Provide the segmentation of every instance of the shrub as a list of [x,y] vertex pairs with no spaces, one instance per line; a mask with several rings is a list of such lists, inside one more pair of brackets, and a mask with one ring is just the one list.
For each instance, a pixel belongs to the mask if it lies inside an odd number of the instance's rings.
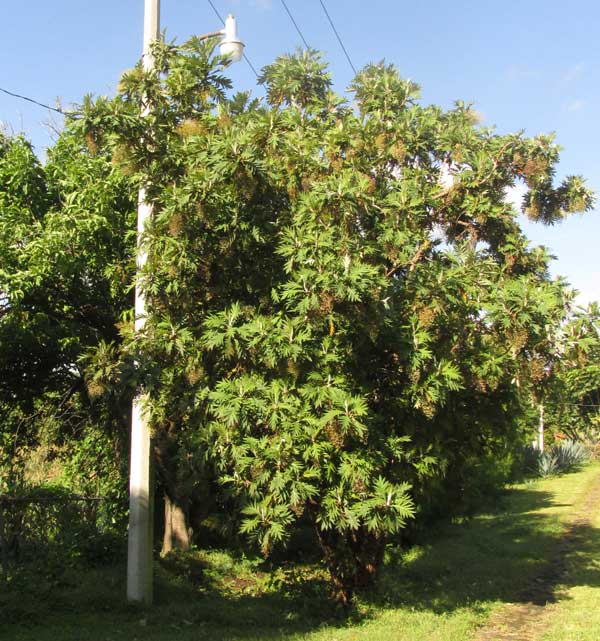
[[537,474],[542,477],[550,476],[558,473],[561,471],[557,457],[549,453],[539,452],[539,456],[537,462]]
[[528,474],[544,477],[556,474],[572,471],[578,468],[590,459],[590,453],[587,447],[581,442],[571,440],[567,440],[555,445],[546,452],[542,452],[538,449],[532,446],[527,446],[523,448],[522,457],[522,463],[524,471]]
[[564,472],[576,469],[586,462],[590,459],[590,454],[587,448],[581,442],[570,440],[565,440],[556,445],[551,449],[552,455],[556,460],[559,470]]
[[[367,66],[354,78],[352,103],[332,94],[329,74],[315,51],[282,57],[262,71],[267,100],[249,102],[247,94],[225,99],[224,63],[195,39],[178,48],[157,44],[153,71],[137,69],[124,75],[118,100],[88,102],[77,126],[100,147],[107,144],[139,184],[147,185],[147,199],[155,207],[144,237],[147,259],[140,282],[148,299],[145,332],[123,333],[127,358],[138,362],[156,442],[165,442],[162,483],[185,518],[205,469],[231,500],[241,522],[240,530],[267,555],[288,542],[298,524],[310,523],[331,575],[337,600],[347,606],[354,590],[375,578],[387,539],[402,530],[415,512],[415,495],[428,498],[430,478],[451,479],[458,493],[472,500],[480,490],[470,469],[486,481],[491,477],[482,457],[515,444],[515,414],[521,411],[518,382],[534,376],[544,359],[549,326],[561,323],[565,313],[561,284],[548,280],[546,255],[528,249],[514,210],[505,202],[505,190],[523,177],[523,167],[535,166],[535,188],[528,193],[527,209],[532,218],[550,223],[575,210],[591,208],[592,196],[576,176],[554,189],[552,179],[558,152],[550,137],[499,136],[477,126],[471,107],[459,101],[451,111],[418,104],[418,87],[384,64]],[[439,185],[448,167],[455,174],[450,185]]]

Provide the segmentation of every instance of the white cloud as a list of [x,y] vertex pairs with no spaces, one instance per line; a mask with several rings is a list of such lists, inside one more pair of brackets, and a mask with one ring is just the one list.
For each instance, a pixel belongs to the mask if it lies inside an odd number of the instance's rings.
[[575,81],[579,79],[584,73],[585,69],[585,65],[582,61],[572,65],[562,74],[561,79],[562,83],[570,83]]
[[579,99],[575,99],[566,105],[566,111],[572,113],[577,112],[584,108],[586,104],[586,101]]

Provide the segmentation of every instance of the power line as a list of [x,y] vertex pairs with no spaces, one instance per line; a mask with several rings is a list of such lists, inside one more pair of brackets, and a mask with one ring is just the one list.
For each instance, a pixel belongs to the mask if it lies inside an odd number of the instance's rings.
[[285,0],[281,0],[281,2],[289,16],[293,24],[301,38],[306,48],[307,49],[311,49],[310,48],[303,34],[295,20],[286,3]]
[[337,30],[327,10],[323,1],[319,0],[319,1],[328,20],[347,59],[355,75],[357,74],[356,68],[355,68],[349,55]]
[[[221,22],[225,25],[225,21],[211,0],[207,0],[213,11]],[[249,66],[257,78],[259,75],[255,68],[244,51],[243,57],[246,62]]]
[[564,405],[572,407],[579,407],[596,408],[600,408],[600,404],[589,404],[569,403],[562,403],[562,405]]
[[0,91],[10,96],[29,102],[46,109],[51,110],[60,114],[66,117],[73,117],[75,112],[66,112],[59,108],[53,107],[29,97],[15,93],[0,87]]
[[[4,88],[0,87],[0,92],[15,98],[26,101],[43,108],[58,113],[67,118],[72,118],[79,113],[75,111],[67,112],[60,108],[54,107],[34,99],[8,90]],[[244,52],[243,57],[252,70],[256,77],[258,77],[258,73]],[[207,0],[220,20],[225,23],[223,19],[212,2],[211,0]]]
[[259,74],[251,62],[248,57],[245,53],[243,53],[243,57],[247,64],[248,64],[252,71],[258,79]]
[[221,22],[225,23],[224,19],[222,17],[216,8],[212,1],[213,0],[208,0],[208,2],[212,8],[214,12],[217,16]]

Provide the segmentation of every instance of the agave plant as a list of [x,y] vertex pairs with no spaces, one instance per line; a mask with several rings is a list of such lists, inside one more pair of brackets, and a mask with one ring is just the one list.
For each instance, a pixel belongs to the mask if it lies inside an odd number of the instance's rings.
[[543,452],[533,445],[526,445],[523,450],[523,466],[526,471],[532,475],[545,477],[559,472],[558,460],[552,452]]
[[561,470],[559,463],[558,458],[551,453],[539,452],[537,464],[537,472],[539,476],[544,477],[550,476],[559,473]]
[[581,442],[570,440],[566,440],[552,447],[551,456],[556,459],[559,471],[570,471],[577,468],[589,460],[590,456],[588,449]]

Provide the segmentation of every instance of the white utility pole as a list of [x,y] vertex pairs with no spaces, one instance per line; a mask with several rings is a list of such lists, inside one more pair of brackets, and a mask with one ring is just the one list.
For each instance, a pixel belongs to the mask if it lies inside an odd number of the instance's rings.
[[544,404],[542,401],[539,405],[539,415],[538,438],[538,448],[540,452],[544,452],[544,446],[545,448],[544,439],[545,424],[544,409]]
[[[127,600],[151,605],[153,597],[153,488],[151,482],[151,473],[150,428],[143,410],[143,394],[138,390],[132,405],[130,482],[127,582]],[[152,213],[152,205],[146,201],[146,189],[141,187],[138,197],[138,210],[137,233],[138,242],[137,259],[137,280],[135,290],[135,331],[141,333],[145,324],[145,297],[139,282],[139,277],[146,262],[147,256],[140,243],[146,222]],[[145,0],[144,12],[143,63],[144,70],[149,71],[153,69],[154,63],[150,45],[160,37],[160,0]],[[149,113],[149,105],[145,104],[143,112],[144,117]]]
[[[143,410],[144,396],[139,389],[132,405],[129,521],[128,542],[127,597],[129,601],[151,605],[153,596],[153,508],[154,496],[151,475],[151,447],[150,428]],[[146,189],[141,187],[138,195],[137,248],[137,277],[135,291],[135,333],[143,331],[146,318],[146,304],[144,294],[140,286],[139,277],[146,263],[147,254],[140,243],[146,222],[152,216],[152,204],[146,201]],[[150,72],[155,65],[150,46],[160,37],[160,0],[144,0],[143,69]],[[230,56],[233,61],[239,61],[243,55],[244,43],[238,38],[235,17],[228,15],[224,28],[218,31],[200,36],[201,40],[222,36],[220,51],[222,55]],[[148,116],[151,106],[146,102],[141,115]]]

